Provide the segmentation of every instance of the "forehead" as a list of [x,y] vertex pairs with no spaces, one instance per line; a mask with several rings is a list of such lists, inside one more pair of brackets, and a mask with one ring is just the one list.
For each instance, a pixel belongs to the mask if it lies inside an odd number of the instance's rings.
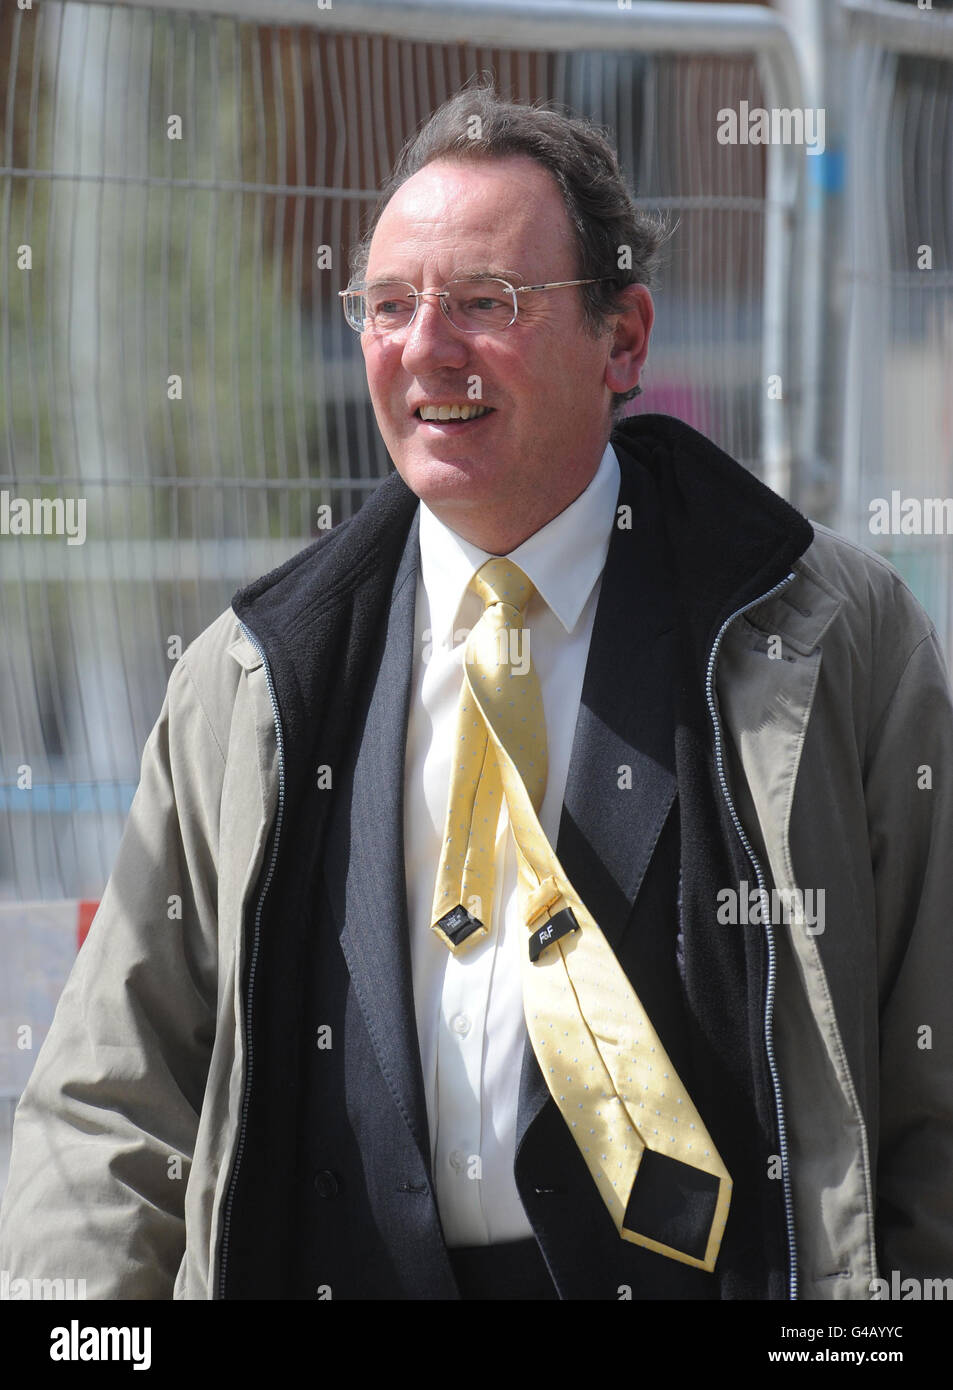
[[575,246],[559,187],[546,169],[528,157],[518,156],[497,160],[433,161],[402,184],[383,210],[371,242],[367,273],[369,279],[390,276],[413,279],[420,274],[443,279],[460,270],[508,270],[530,282],[546,275],[571,275],[576,270]]

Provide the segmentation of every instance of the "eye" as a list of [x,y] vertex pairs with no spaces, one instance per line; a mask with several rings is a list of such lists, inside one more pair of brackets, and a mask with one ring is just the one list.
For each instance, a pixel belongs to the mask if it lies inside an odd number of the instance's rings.
[[504,305],[504,300],[485,294],[484,295],[476,296],[470,298],[465,301],[465,307],[472,310],[491,311]]
[[515,317],[515,308],[511,292],[506,285],[491,278],[479,278],[472,280],[464,280],[452,283],[450,287],[449,308],[452,320],[458,327],[471,332],[499,329],[506,326]]
[[412,287],[390,282],[369,287],[366,293],[367,309],[372,318],[393,321],[409,316],[413,312],[414,300],[409,292]]

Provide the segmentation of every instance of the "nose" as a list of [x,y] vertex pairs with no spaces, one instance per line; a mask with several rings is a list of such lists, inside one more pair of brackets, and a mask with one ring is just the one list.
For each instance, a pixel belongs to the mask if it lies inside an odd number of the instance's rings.
[[468,349],[461,335],[452,326],[443,307],[445,302],[433,290],[421,291],[413,321],[406,330],[402,353],[402,365],[414,375],[422,375],[441,367],[453,367],[459,369],[466,362]]

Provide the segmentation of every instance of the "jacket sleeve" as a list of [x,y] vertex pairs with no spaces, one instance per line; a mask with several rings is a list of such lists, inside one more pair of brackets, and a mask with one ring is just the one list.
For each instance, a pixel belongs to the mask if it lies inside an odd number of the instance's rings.
[[219,819],[224,757],[196,692],[185,654],[172,673],[161,711],[143,752],[141,775],[112,872],[88,936],[79,953],[15,1116],[10,1173],[0,1221],[0,1265],[12,1278],[85,1280],[86,1298],[169,1298],[184,1249],[184,1198],[214,1035],[217,967],[216,916]]
[[871,856],[877,905],[880,1006],[880,1105],[877,1177],[877,1242],[881,1277],[948,1278],[953,1275],[953,960],[953,714],[948,677],[935,633],[931,631],[914,649],[881,713],[875,712],[867,749],[866,787]]

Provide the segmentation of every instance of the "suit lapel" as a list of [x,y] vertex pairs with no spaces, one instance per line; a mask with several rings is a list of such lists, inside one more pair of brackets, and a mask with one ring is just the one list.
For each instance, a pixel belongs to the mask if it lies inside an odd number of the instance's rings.
[[[662,528],[654,522],[655,491],[644,471],[623,463],[619,504],[631,507],[632,529],[614,528],[604,571],[591,640],[556,849],[560,862],[611,945],[617,949],[660,834],[675,800],[674,744],[675,614]],[[528,1040],[523,1057],[516,1148],[550,1095]]]
[[414,1005],[406,898],[403,823],[403,785],[407,720],[412,669],[419,527],[415,518],[396,577],[382,654],[350,768],[350,787],[343,786],[329,830],[325,877],[353,987],[385,1079],[430,1168],[428,1129]]

